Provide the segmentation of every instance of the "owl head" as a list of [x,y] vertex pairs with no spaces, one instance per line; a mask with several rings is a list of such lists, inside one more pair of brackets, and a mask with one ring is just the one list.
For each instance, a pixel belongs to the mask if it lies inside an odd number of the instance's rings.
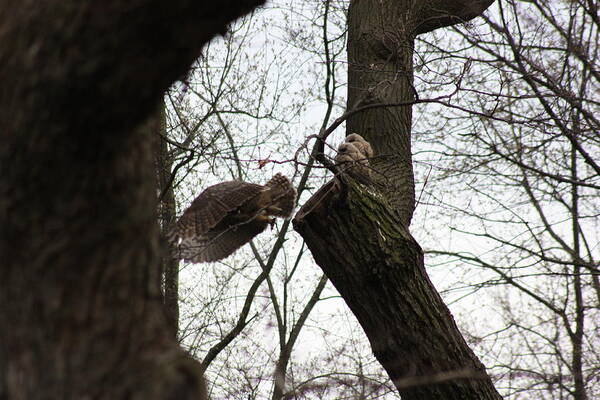
[[368,142],[360,135],[356,133],[352,133],[346,137],[345,142],[352,144],[362,153],[364,157],[368,158],[372,158],[374,155],[372,148],[369,142]]
[[264,185],[270,190],[272,201],[282,210],[277,212],[273,215],[286,218],[290,216],[295,206],[296,196],[296,191],[291,182],[288,178],[278,172]]
[[339,145],[337,151],[336,161],[341,162],[357,162],[364,165],[368,165],[368,161],[363,153],[352,143],[345,142]]

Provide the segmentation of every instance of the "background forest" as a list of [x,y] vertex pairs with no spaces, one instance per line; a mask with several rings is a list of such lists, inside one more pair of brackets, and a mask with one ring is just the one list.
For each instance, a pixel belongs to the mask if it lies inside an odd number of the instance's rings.
[[[427,271],[451,310],[467,342],[488,369],[497,389],[508,399],[591,399],[600,397],[599,267],[600,111],[599,19],[597,2],[584,0],[524,1],[497,1],[479,19],[420,35],[415,42],[412,144],[417,203],[410,230],[425,251]],[[298,189],[300,206],[332,176],[310,156],[317,134],[347,109],[346,1],[273,1],[231,25],[231,32],[207,45],[189,74],[173,85],[165,97],[166,122],[161,133],[164,143],[158,158],[162,226],[165,230],[202,189],[219,181],[239,179],[262,184],[278,171],[292,178]],[[167,301],[179,321],[178,341],[203,363],[212,399],[316,398],[329,399],[399,398],[394,387],[374,356],[360,325],[313,259],[301,237],[292,228],[290,221],[280,222],[234,255],[216,264],[178,264],[165,260]],[[332,159],[345,134],[343,124],[327,141],[327,153]]]

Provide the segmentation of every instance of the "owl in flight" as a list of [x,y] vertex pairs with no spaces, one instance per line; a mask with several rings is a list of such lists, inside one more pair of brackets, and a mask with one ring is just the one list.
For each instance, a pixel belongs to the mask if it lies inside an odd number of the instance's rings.
[[227,181],[209,187],[202,192],[184,212],[168,235],[169,242],[174,249],[174,254],[177,258],[196,263],[217,261],[225,258],[275,222],[275,217],[289,218],[295,206],[296,192],[289,179],[278,173],[271,178],[264,186],[241,181]]

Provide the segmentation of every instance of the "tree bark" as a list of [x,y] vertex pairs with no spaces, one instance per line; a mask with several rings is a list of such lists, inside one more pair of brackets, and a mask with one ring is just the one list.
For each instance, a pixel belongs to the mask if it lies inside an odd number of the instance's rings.
[[[410,1],[382,1],[351,1],[348,13],[348,91],[347,108],[350,110],[363,104],[395,104],[414,100],[412,52],[414,36],[411,31],[411,16],[414,11],[409,7]],[[350,116],[346,123],[348,133],[360,133],[373,147],[376,155],[370,162],[374,172],[373,177],[382,187],[391,205],[398,213],[402,222],[409,226],[415,206],[415,195],[410,136],[412,113],[411,106],[377,108]]]
[[352,115],[347,122],[347,133],[360,133],[371,143],[376,156],[371,160],[373,183],[366,187],[343,177],[344,182],[332,181],[315,194],[296,215],[293,226],[304,238],[316,261],[336,287],[361,324],[371,343],[375,355],[391,377],[404,399],[500,399],[484,368],[463,339],[449,311],[430,281],[425,271],[422,250],[407,230],[416,204],[411,156],[411,106],[389,106],[395,104],[409,104],[415,97],[412,58],[415,35],[471,18],[478,15],[490,5],[490,1],[458,1],[434,2],[355,0],[350,5],[348,16],[348,110],[368,104],[381,104],[387,107],[375,107]]
[[227,23],[259,5],[262,1],[227,1],[219,3],[176,0],[167,3],[147,0],[95,2],[91,1],[4,1],[0,6],[0,78],[5,84],[0,92],[0,221],[0,252],[3,272],[0,287],[0,398],[23,399],[50,398],[205,398],[204,387],[198,365],[179,349],[165,319],[160,290],[160,256],[156,215],[156,191],[150,134],[139,126],[155,108],[167,86],[184,73],[208,40],[225,30]]
[[[415,36],[442,27],[469,20],[479,15],[492,4],[494,0],[413,1],[409,0],[395,1],[360,0],[350,2],[348,14],[348,89],[347,110],[369,104],[399,104],[414,101],[416,93],[413,84],[413,52]],[[384,188],[383,192],[399,214],[400,220],[408,227],[415,207],[415,193],[411,151],[411,132],[412,110],[410,106],[373,108],[353,115],[346,121],[347,133],[359,133],[372,144],[376,154],[371,163],[374,171],[373,178]]]

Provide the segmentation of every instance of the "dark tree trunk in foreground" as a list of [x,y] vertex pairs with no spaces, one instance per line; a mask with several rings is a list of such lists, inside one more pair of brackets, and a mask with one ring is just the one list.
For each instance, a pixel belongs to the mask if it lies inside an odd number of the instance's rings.
[[[374,147],[376,157],[372,160],[374,184],[370,185],[331,183],[322,189],[300,210],[294,221],[295,229],[302,234],[315,259],[339,291],[363,327],[371,343],[375,355],[393,380],[404,399],[471,399],[476,400],[500,398],[484,368],[463,339],[449,311],[430,281],[425,271],[422,250],[408,231],[415,201],[410,146],[411,111],[409,106],[372,108],[354,115],[347,122],[347,133],[361,133]],[[412,71],[413,41],[415,35],[475,17],[488,7],[493,1],[459,1],[429,2],[360,0],[351,2],[348,18],[349,90],[348,109],[367,104],[395,104],[413,101]]]
[[87,1],[3,1],[0,6],[0,111],[0,259],[2,271],[0,282],[0,398],[21,399],[52,398],[98,398],[175,399],[198,398],[203,390],[198,365],[180,350],[166,320],[160,290],[160,256],[156,215],[156,192],[151,135],[139,125],[152,113],[170,83],[183,75],[202,47],[216,33],[224,32],[227,23],[258,5],[262,0],[213,2],[175,0],[168,2],[146,0],[93,2]]

